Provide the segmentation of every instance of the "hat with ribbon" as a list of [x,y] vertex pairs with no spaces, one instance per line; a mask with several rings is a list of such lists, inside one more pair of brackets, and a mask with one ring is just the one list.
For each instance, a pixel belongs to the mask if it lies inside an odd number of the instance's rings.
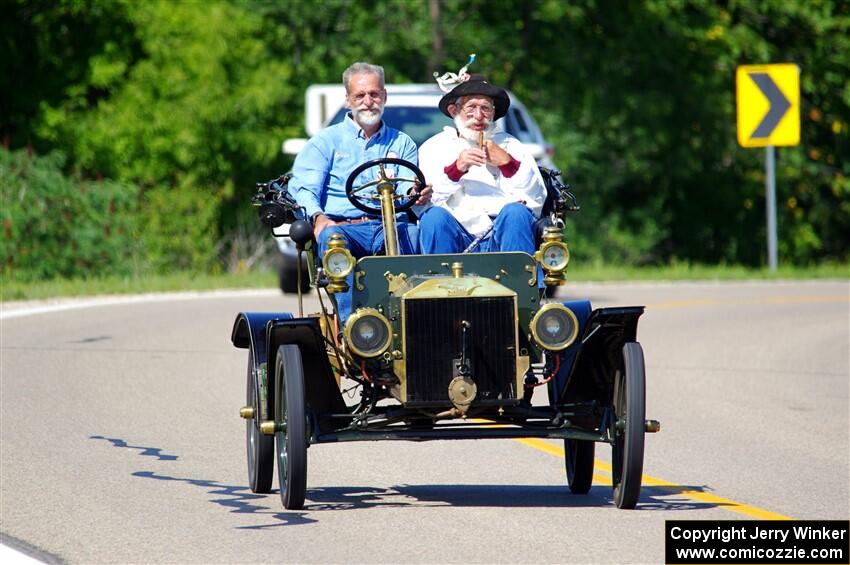
[[477,74],[469,74],[467,79],[461,82],[441,98],[438,105],[439,109],[448,117],[452,117],[448,110],[448,106],[455,103],[457,99],[466,96],[475,95],[488,97],[492,99],[495,110],[494,119],[498,119],[502,117],[506,114],[510,104],[509,96],[505,90],[488,82],[484,76]]

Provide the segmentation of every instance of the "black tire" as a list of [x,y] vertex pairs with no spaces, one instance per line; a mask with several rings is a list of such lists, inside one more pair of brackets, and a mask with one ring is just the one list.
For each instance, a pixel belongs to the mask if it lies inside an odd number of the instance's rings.
[[259,376],[254,366],[253,350],[249,347],[249,352],[247,372],[247,400],[246,405],[252,407],[254,412],[254,418],[245,420],[246,424],[246,442],[247,464],[250,488],[253,493],[270,493],[273,479],[274,453],[274,438],[261,433],[259,429],[262,413],[259,401]]
[[[298,261],[297,256],[282,255],[280,263],[279,274],[279,286],[282,292],[288,294],[293,294],[298,292]],[[306,258],[302,257],[301,278],[301,289],[302,293],[307,293],[310,291],[309,276],[306,266]]]
[[623,370],[618,369],[615,376],[614,399],[615,414],[617,421],[624,425],[615,427],[612,460],[612,479],[614,490],[614,501],[617,507],[623,509],[631,509],[635,507],[639,498],[641,485],[644,455],[645,425],[645,371],[643,351],[639,343],[630,341],[623,346]]
[[565,463],[567,480],[570,491],[575,494],[587,494],[592,486],[592,480],[594,467],[595,451],[595,442],[579,440],[564,439]]
[[283,425],[282,429],[275,434],[275,441],[277,449],[277,466],[281,500],[286,509],[303,509],[306,493],[307,459],[307,423],[303,367],[300,349],[295,345],[283,345],[278,348],[276,363],[276,422]]

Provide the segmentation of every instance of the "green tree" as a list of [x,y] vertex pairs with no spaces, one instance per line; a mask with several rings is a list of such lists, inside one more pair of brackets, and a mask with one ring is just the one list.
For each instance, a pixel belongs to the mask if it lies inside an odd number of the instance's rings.
[[263,19],[226,2],[125,2],[123,6],[143,55],[131,65],[122,65],[120,60],[110,60],[108,45],[101,54],[88,58],[88,73],[82,83],[99,84],[107,93],[95,103],[74,94],[83,89],[75,84],[57,104],[44,104],[33,132],[50,145],[64,149],[82,170],[135,184],[143,190],[144,240],[152,263],[157,270],[177,268],[209,269],[213,265],[213,249],[222,232],[237,223],[239,214],[234,203],[234,186],[251,187],[245,180],[271,174],[282,166],[278,146],[285,133],[277,113],[281,99],[298,97],[303,92],[288,80],[293,66],[270,56],[262,32]]
[[[111,0],[5,0],[0,25],[0,72],[4,85],[0,92],[0,136],[7,147],[16,148],[32,143],[37,151],[47,151],[55,145],[37,135],[31,126],[39,120],[43,109],[63,105],[71,112],[88,109],[105,97],[141,54],[132,23],[129,19],[125,3]],[[91,71],[94,65],[100,69],[96,74]]]

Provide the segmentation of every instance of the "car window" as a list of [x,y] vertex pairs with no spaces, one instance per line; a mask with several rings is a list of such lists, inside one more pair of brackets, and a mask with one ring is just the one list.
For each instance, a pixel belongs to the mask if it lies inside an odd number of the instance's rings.
[[522,132],[528,132],[531,130],[526,123],[524,118],[521,112],[514,110],[515,118],[517,122],[518,130]]
[[512,134],[524,143],[531,143],[535,142],[533,134],[529,126],[521,112],[517,108],[513,107],[510,110],[511,124],[514,130]]
[[[444,126],[452,125],[452,120],[440,112],[438,108],[403,106],[389,106],[385,108],[383,117],[384,121],[391,126],[404,132],[418,145],[420,145],[435,134],[440,132]],[[331,121],[329,126],[340,122],[344,119],[347,109],[340,109]]]

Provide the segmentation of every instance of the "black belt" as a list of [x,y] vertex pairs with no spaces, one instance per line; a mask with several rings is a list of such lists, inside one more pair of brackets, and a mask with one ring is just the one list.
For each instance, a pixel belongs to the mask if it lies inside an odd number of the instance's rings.
[[356,218],[343,218],[337,219],[330,217],[330,219],[338,224],[357,224],[375,220],[381,220],[381,217],[364,216]]

